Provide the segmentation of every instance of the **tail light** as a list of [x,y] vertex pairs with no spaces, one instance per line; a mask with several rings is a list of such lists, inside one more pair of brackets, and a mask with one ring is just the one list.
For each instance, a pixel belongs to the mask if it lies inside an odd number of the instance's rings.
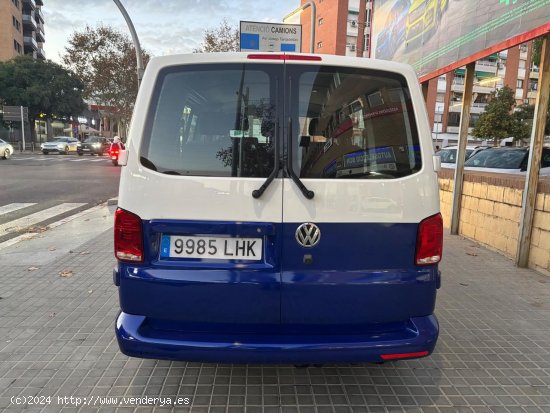
[[416,265],[423,266],[436,264],[441,260],[443,243],[443,223],[441,214],[438,213],[421,221],[418,228],[415,259]]
[[322,57],[314,55],[293,54],[262,53],[264,54],[251,54],[247,55],[247,59],[254,60],[267,60],[300,61],[322,61]]
[[114,237],[114,241],[115,255],[118,260],[133,262],[143,262],[143,240],[142,221],[138,216],[122,209],[118,208],[115,214]]
[[388,354],[384,354],[380,356],[383,360],[395,360],[412,358],[423,357],[429,355],[429,351],[419,351],[421,352],[408,353]]

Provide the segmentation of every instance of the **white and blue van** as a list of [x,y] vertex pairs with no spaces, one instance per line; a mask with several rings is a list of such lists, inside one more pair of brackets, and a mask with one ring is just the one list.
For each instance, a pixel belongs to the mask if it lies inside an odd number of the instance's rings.
[[119,290],[121,311],[116,322],[116,334],[122,353],[136,357],[223,363],[281,363],[372,362],[428,356],[433,350],[439,333],[434,310],[436,291],[440,284],[438,266],[442,253],[442,221],[439,209],[437,175],[425,105],[415,73],[409,66],[386,61],[323,55],[223,53],[156,57],[149,62],[135,107],[126,154],[120,160],[122,167],[118,208],[115,220],[115,253],[118,263],[113,279]]

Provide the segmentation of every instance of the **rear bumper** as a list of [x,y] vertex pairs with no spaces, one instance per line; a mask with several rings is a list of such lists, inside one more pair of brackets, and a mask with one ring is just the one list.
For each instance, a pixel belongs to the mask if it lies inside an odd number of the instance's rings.
[[159,359],[220,363],[327,363],[378,362],[383,361],[380,355],[425,352],[432,353],[438,337],[439,327],[435,315],[411,318],[406,329],[383,334],[353,335],[299,335],[243,334],[227,335],[208,333],[191,333],[169,330],[155,330],[148,328],[145,316],[120,313],[116,322],[116,334],[121,351],[128,356]]

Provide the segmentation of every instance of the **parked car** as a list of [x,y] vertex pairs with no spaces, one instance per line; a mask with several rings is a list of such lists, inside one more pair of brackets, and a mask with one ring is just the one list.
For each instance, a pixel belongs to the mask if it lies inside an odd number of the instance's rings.
[[7,159],[13,154],[14,150],[12,145],[5,141],[1,139],[0,140],[0,158]]
[[47,154],[51,152],[57,152],[60,154],[67,154],[70,152],[77,152],[77,148],[79,141],[75,138],[68,137],[64,136],[60,136],[53,138],[53,140],[41,144],[41,149],[43,154]]
[[[441,162],[441,166],[445,168],[455,168],[458,148],[458,146],[449,146],[442,149],[435,154],[440,156]],[[475,146],[466,146],[466,160],[478,152],[488,148],[487,147]]]
[[101,156],[109,150],[110,144],[106,137],[94,136],[93,137],[89,137],[77,146],[77,153],[81,156],[85,154],[96,155]]
[[[500,148],[489,148],[470,157],[465,163],[466,170],[476,170],[486,172],[492,172],[518,174],[526,171],[528,162],[529,148],[514,148],[502,147]],[[543,148],[541,163],[541,168],[546,168],[550,167],[550,148]]]

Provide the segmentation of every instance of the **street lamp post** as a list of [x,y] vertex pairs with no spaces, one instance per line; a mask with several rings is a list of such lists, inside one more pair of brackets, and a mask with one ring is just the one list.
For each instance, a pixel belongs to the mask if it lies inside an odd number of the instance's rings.
[[140,85],[143,76],[144,70],[143,60],[142,53],[138,37],[131,19],[126,10],[120,1],[121,0],[113,0],[119,9],[125,20],[129,28],[134,45],[136,52],[137,70],[138,90]]
[[283,22],[296,14],[300,13],[307,8],[311,6],[311,21],[310,42],[310,53],[315,53],[314,40],[315,42],[315,34],[316,12],[316,7],[314,1],[308,1],[301,6],[285,16],[283,19]]

